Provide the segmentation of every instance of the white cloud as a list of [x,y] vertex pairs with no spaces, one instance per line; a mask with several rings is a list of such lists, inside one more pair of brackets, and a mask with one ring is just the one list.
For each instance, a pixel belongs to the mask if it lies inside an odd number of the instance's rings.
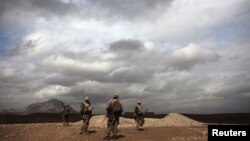
[[178,69],[189,69],[193,67],[198,64],[202,64],[204,63],[217,61],[219,59],[219,55],[211,51],[198,46],[199,45],[193,44],[189,44],[188,46],[178,50],[174,51],[170,56],[169,61],[170,65]]
[[93,72],[97,73],[98,72],[105,72],[110,71],[110,70],[113,66],[109,63],[111,62],[99,61],[90,61],[92,62],[78,60],[70,58],[60,55],[53,55],[46,58],[44,59],[42,63],[42,65],[49,69],[64,73],[71,73],[73,74],[77,72],[78,73]]
[[58,96],[66,93],[70,91],[70,88],[58,85],[52,85],[47,87],[46,87],[34,93],[36,94],[33,94],[37,97],[42,98],[52,96]]
[[209,35],[208,33],[212,30],[218,26],[229,23],[240,14],[246,11],[248,2],[245,0],[228,0],[222,4],[217,0],[204,1],[200,0],[176,0],[171,3],[170,8],[165,11],[153,24],[150,32],[154,39],[159,40],[181,41],[202,39]]

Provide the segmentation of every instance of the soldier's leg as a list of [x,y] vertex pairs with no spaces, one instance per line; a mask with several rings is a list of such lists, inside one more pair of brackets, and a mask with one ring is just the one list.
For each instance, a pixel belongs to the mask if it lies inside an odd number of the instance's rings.
[[63,125],[67,124],[66,123],[66,120],[64,115],[63,117]]
[[82,133],[85,128],[85,121],[86,123],[85,118],[83,118],[83,123],[80,130],[80,134],[82,134]]
[[89,117],[86,116],[86,118],[85,122],[86,120],[84,128],[84,132],[87,132],[88,131],[89,121]]
[[138,125],[138,130],[142,130],[143,128],[142,129],[143,122],[143,118],[144,117],[140,116],[139,116],[138,120],[139,118]]
[[136,119],[136,129],[138,130],[140,126],[140,120],[138,116]]
[[139,128],[141,128],[142,119],[140,115],[138,123],[139,124]]
[[69,125],[69,115],[66,115],[65,118],[66,125]]
[[145,121],[144,117],[142,117],[141,123],[141,127],[144,125]]
[[108,118],[107,123],[107,129],[106,136],[109,137],[113,129],[112,128],[112,118]]
[[118,127],[119,121],[117,120],[115,120],[112,126],[113,126],[113,137],[116,138],[118,133]]
[[89,124],[87,120],[85,124],[84,132],[87,132],[88,130],[88,128]]
[[81,135],[84,129],[84,123],[83,123],[80,130],[80,133]]

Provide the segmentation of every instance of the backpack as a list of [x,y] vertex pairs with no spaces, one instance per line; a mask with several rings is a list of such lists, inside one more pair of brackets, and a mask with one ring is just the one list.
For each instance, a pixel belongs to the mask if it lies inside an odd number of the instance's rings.
[[64,107],[62,110],[62,114],[64,115],[68,115],[70,112],[70,110],[69,109]]
[[143,112],[142,106],[138,105],[137,104],[138,113],[140,116]]
[[69,114],[70,112],[69,108],[66,108],[65,111],[66,114]]
[[92,112],[93,107],[89,105],[91,104],[85,102],[81,104],[81,113],[84,114],[91,114]]
[[110,102],[110,106],[111,108],[113,113],[121,113],[123,109],[122,110],[122,106],[118,99],[114,99]]

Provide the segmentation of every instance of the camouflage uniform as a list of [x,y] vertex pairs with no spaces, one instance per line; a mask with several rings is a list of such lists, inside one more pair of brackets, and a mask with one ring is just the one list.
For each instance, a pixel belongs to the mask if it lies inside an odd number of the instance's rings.
[[134,113],[136,124],[136,128],[137,130],[141,130],[144,128],[142,127],[144,124],[144,119],[142,106],[140,101],[138,101],[136,106],[135,107]]
[[82,117],[83,123],[83,124],[80,130],[80,134],[82,134],[83,130],[86,134],[87,133],[90,119],[92,115],[92,111],[93,107],[91,106],[89,105],[91,105],[88,98],[85,98],[84,104],[83,102],[81,105],[81,110],[80,112]]
[[64,105],[64,106],[61,111],[62,113],[63,121],[63,125],[69,125],[69,115],[70,111],[68,105]]
[[107,119],[108,117],[107,124],[107,133],[106,137],[111,138],[117,138],[118,130],[119,121],[119,117],[120,117],[123,111],[122,105],[121,104],[119,100],[118,99],[118,95],[115,95],[108,103],[108,105],[106,109],[107,111]]

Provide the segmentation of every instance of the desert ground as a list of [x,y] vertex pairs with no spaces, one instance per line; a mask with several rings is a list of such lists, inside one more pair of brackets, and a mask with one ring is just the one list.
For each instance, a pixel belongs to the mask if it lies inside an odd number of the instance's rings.
[[[50,124],[29,124],[7,125],[2,125],[0,128],[0,137],[1,141],[63,141],[61,140],[70,141],[98,141],[102,140],[105,135],[105,129],[90,128],[90,135],[82,135],[78,133],[80,126],[71,125],[71,126],[64,127],[59,124],[48,123]],[[119,128],[119,139],[117,140],[126,141],[167,141],[165,140],[172,141],[207,141],[207,130],[206,126],[200,126],[180,127],[169,126],[165,127],[155,127],[147,128],[143,131],[137,131],[133,128]]]
[[[133,119],[121,118],[119,128],[119,136],[118,140],[125,141],[135,141],[139,140],[146,141],[190,141],[207,141],[207,125],[188,118],[180,114],[172,113],[163,118],[157,119],[145,118],[145,131],[139,131],[135,130],[135,122]],[[64,126],[60,123],[45,123],[23,124],[4,124],[0,125],[0,141],[47,141],[51,140],[56,141],[60,141],[64,140],[71,141],[98,141],[102,140],[105,135],[106,129],[106,120],[105,116],[101,115],[99,116],[95,116],[91,119],[90,123],[89,134],[87,135],[83,134],[79,134],[79,130],[81,126],[81,121],[72,123],[68,126]]]

